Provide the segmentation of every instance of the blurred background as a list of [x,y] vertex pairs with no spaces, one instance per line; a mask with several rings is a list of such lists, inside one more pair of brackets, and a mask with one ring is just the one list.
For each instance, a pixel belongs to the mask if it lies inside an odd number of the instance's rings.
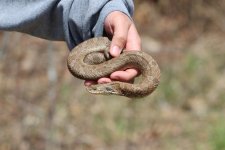
[[139,0],[135,1],[136,8],[134,19],[142,38],[143,50],[151,54],[157,61],[161,69],[161,84],[153,94],[145,98],[137,100],[132,100],[123,97],[109,96],[97,96],[89,94],[83,86],[83,81],[74,78],[67,69],[66,60],[69,51],[64,42],[51,42],[19,33],[5,32],[0,32],[0,150],[106,150],[221,150],[225,150],[225,19],[225,1],[221,0]]

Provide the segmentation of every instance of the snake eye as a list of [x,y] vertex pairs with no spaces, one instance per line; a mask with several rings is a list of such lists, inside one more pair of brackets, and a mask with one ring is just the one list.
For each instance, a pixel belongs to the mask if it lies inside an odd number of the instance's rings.
[[92,87],[91,86],[92,90],[97,90],[97,87],[93,86]]
[[105,87],[106,91],[110,92],[114,92],[114,90],[110,87],[106,87],[106,89]]

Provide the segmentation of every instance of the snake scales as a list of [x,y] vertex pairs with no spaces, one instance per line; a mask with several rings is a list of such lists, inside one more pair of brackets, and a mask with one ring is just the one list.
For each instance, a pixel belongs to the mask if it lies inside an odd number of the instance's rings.
[[100,78],[100,77],[104,77],[108,76],[113,72],[117,70],[128,68],[137,68],[142,75],[142,79],[139,83],[135,84],[128,83],[116,81],[110,83],[102,84],[91,85],[86,87],[90,93],[99,94],[112,94],[130,97],[142,97],[146,96],[150,94],[155,90],[159,83],[160,77],[160,70],[155,60],[151,56],[146,53],[142,51],[125,51],[118,57],[111,59],[108,52],[109,48],[111,42],[105,37],[100,37],[96,38],[93,38],[83,42],[74,48],[70,53],[67,60],[68,69],[75,77],[86,80],[96,80]]

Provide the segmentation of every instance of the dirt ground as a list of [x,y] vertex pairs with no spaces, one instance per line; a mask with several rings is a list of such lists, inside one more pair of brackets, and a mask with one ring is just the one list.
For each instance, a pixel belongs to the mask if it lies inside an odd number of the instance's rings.
[[225,2],[221,0],[214,1],[206,0],[195,1],[191,0],[161,0],[155,1],[141,0],[135,2],[136,9],[134,19],[142,39],[142,48],[156,59],[161,69],[161,81],[159,86],[153,94],[143,99],[129,99],[124,97],[91,95],[85,89],[82,81],[73,77],[69,72],[66,65],[66,59],[69,52],[65,42],[53,42],[14,32],[0,32],[0,150],[86,150],[204,150],[225,150],[225,46]]

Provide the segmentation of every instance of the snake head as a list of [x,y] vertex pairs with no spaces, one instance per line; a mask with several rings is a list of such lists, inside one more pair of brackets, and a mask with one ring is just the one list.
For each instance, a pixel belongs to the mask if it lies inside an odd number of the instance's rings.
[[119,85],[120,84],[116,83],[110,82],[112,83],[100,84],[93,85],[86,87],[87,91],[93,94],[97,94],[112,95],[119,95],[123,96],[123,95],[119,89],[120,89],[119,86]]

